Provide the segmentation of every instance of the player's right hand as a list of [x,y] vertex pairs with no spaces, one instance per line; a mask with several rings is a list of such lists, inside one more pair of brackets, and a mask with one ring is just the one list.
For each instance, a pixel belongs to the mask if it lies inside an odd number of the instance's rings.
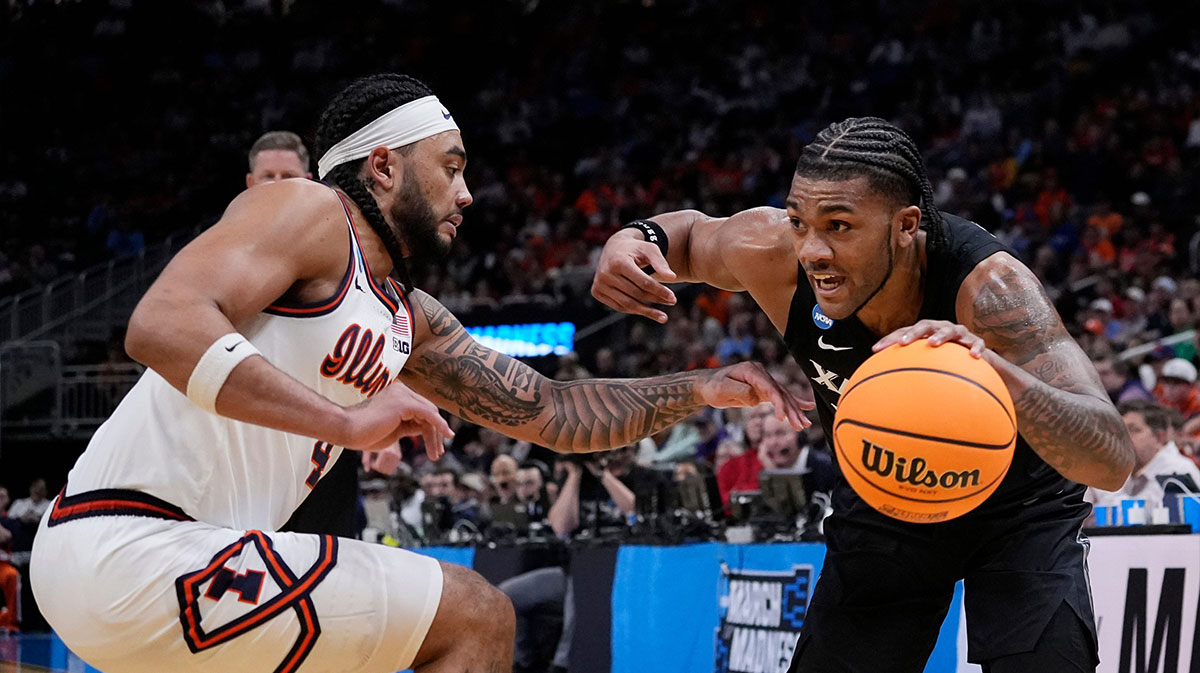
[[667,314],[651,305],[656,304],[674,305],[676,301],[674,293],[661,282],[643,271],[643,267],[652,267],[660,279],[670,282],[676,278],[658,247],[654,244],[641,239],[637,231],[623,230],[612,236],[605,245],[598,262],[591,292],[593,297],[610,307],[622,312],[645,316],[660,323],[667,322]]
[[424,440],[426,451],[430,459],[437,460],[444,454],[443,439],[452,438],[454,434],[433,403],[396,380],[367,401],[347,409],[348,415],[345,430],[344,446],[365,451],[380,451],[394,445],[401,437],[420,435]]

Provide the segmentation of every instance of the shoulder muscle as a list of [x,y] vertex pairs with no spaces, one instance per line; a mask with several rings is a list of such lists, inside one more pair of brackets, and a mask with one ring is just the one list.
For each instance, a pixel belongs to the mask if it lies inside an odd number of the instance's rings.
[[783,209],[760,207],[740,212],[727,218],[710,218],[696,224],[692,234],[692,273],[698,279],[724,289],[749,292],[777,326],[786,321],[787,312],[797,281],[797,265],[790,239],[790,229]]

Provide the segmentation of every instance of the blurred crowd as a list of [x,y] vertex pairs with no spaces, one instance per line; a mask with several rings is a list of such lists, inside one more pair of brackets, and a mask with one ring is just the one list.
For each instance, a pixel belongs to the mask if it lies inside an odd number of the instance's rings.
[[[939,208],[971,218],[1003,239],[1040,275],[1067,325],[1093,358],[1113,399],[1147,398],[1178,411],[1179,449],[1193,456],[1200,431],[1195,330],[1200,318],[1200,11],[1193,4],[1120,0],[1099,3],[865,0],[810,5],[706,0],[545,3],[528,0],[463,5],[425,0],[350,0],[335,7],[311,0],[198,0],[183,2],[9,2],[0,11],[0,146],[0,298],[34,287],[111,256],[133,254],[172,231],[214,221],[242,185],[246,148],[264,130],[292,129],[310,142],[321,102],[355,75],[393,69],[427,80],[459,120],[471,159],[467,174],[475,199],[450,261],[419,283],[457,313],[519,297],[548,297],[548,307],[585,302],[596,256],[605,239],[626,220],[685,207],[720,214],[781,201],[801,147],[831,120],[870,114],[894,119],[923,147]],[[655,374],[754,359],[791,386],[808,385],[764,316],[741,295],[689,287],[664,328],[631,318],[607,344],[537,363],[557,379]],[[493,501],[537,500],[545,513],[575,471],[546,450],[464,426],[442,466],[424,465],[417,450],[396,483],[367,482],[414,533],[421,532],[420,501],[430,493],[453,500],[452,518],[479,523]],[[710,471],[723,484],[748,484],[755,469],[815,461],[827,450],[816,429],[771,454],[744,413],[707,411],[628,450],[631,463],[648,469],[684,463]],[[404,536],[397,525],[367,516],[383,535]],[[582,472],[602,482],[606,468],[591,462]]]

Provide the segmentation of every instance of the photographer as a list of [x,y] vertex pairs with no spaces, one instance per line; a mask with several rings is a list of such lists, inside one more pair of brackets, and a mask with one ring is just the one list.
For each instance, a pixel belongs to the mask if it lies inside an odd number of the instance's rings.
[[560,460],[556,465],[566,476],[560,487],[559,497],[549,511],[549,520],[557,536],[565,538],[581,530],[589,530],[594,537],[601,529],[625,526],[629,516],[635,512],[635,492],[658,479],[654,471],[634,463],[636,447],[631,445],[605,453],[580,454]]
[[[553,530],[560,539],[568,540],[578,532],[587,531],[590,540],[616,528],[626,529],[629,516],[635,512],[635,491],[658,479],[657,473],[634,463],[635,446],[631,445],[605,453],[571,455],[559,460],[556,468],[565,475],[558,497],[550,508],[548,517]],[[573,588],[569,573],[562,567],[548,567],[527,572],[504,581],[499,587],[512,601],[517,617],[513,673],[537,670],[538,648],[534,636],[540,631],[530,627],[534,618],[562,614],[562,629],[553,658],[553,670],[566,669],[574,623]]]
[[493,494],[490,500],[490,505],[505,504],[516,500],[516,486],[519,463],[511,456],[503,453],[496,456],[492,462],[489,472]]
[[552,500],[546,484],[546,477],[549,471],[545,464],[537,460],[526,460],[520,467],[517,473],[516,486],[516,493],[517,499],[528,507],[531,519],[541,522],[546,521]]
[[477,529],[483,517],[481,505],[455,469],[447,467],[440,467],[422,476],[420,483],[424,496],[421,504],[422,516],[422,535],[427,543],[441,543],[443,535],[453,529],[458,528],[460,523],[467,522],[470,528]]

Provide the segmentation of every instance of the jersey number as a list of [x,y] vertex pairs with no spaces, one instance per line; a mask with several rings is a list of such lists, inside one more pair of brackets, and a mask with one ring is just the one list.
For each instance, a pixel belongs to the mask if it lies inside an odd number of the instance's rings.
[[321,441],[317,441],[314,446],[313,452],[311,458],[314,468],[307,478],[305,483],[310,489],[314,488],[323,473],[327,467],[332,449],[334,445]]

